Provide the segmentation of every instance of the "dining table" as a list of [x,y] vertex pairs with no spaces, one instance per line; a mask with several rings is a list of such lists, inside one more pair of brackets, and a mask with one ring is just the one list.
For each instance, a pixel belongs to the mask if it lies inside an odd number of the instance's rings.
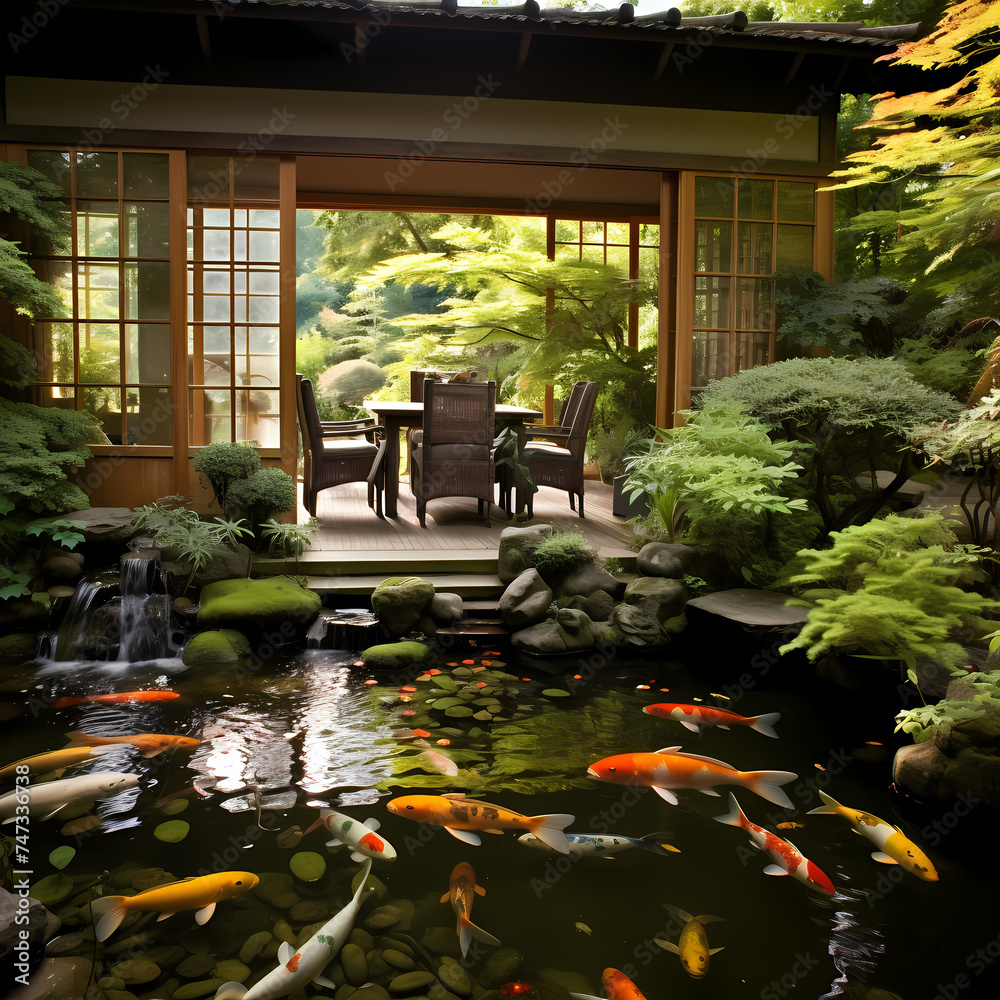
[[[385,517],[398,517],[399,476],[400,458],[399,444],[401,432],[406,429],[423,427],[423,402],[367,399],[362,404],[364,409],[376,417],[378,422],[385,427],[386,441],[383,505]],[[540,410],[506,404],[497,404],[495,408],[495,423],[497,432],[506,427],[511,428],[517,436],[519,447],[523,446],[527,424],[540,419],[543,415]],[[521,494],[523,489],[518,489],[518,507],[523,506]]]

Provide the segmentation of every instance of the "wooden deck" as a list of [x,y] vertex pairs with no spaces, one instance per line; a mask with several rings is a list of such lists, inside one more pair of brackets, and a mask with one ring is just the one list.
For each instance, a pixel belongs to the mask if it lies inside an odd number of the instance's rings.
[[[439,589],[447,589],[471,597],[495,598],[502,589],[495,572],[500,533],[513,523],[494,505],[489,529],[477,512],[475,499],[450,498],[431,501],[427,508],[427,528],[422,530],[417,520],[414,500],[405,482],[401,487],[398,518],[380,520],[367,505],[365,484],[348,484],[320,493],[317,511],[321,526],[300,562],[299,572],[308,576],[310,589],[337,595],[366,595],[387,576],[418,575],[429,577]],[[620,558],[628,566],[636,553],[628,548],[629,525],[612,514],[612,487],[601,482],[587,480],[585,496],[585,519],[569,509],[567,493],[544,487],[534,496],[534,519],[515,522],[519,525],[551,524],[558,529],[580,531],[600,556]],[[255,572],[282,572],[283,561],[255,557]],[[298,522],[304,523],[308,516],[300,504]]]

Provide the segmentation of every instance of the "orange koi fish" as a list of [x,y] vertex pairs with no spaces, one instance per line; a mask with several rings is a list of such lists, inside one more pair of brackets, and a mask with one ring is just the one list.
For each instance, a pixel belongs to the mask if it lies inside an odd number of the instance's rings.
[[485,895],[485,889],[477,884],[474,871],[469,863],[461,862],[455,866],[450,876],[449,889],[440,899],[442,903],[450,901],[457,918],[456,931],[459,937],[462,956],[466,957],[472,938],[486,944],[499,946],[501,942],[496,938],[473,923],[470,918],[475,895]]
[[672,789],[691,788],[711,796],[719,796],[712,786],[722,784],[735,784],[748,788],[769,801],[784,808],[792,808],[792,803],[780,786],[796,779],[797,773],[782,771],[739,771],[730,764],[704,756],[680,752],[681,748],[676,746],[649,753],[627,753],[604,758],[588,768],[588,776],[620,784],[649,786],[662,798],[672,804],[677,804],[678,800]]
[[[616,969],[610,967],[605,969],[602,975],[602,981],[608,1000],[645,1000],[644,996],[630,979],[623,973]],[[570,993],[570,996],[579,1000],[600,1000],[602,999],[588,994],[576,993]]]
[[[113,749],[112,747],[95,748],[88,747],[69,747],[64,749],[34,755],[14,762],[0,769],[0,781],[5,781],[13,777],[18,773],[30,773],[34,774],[52,772],[61,777],[67,768],[92,761],[98,756]],[[19,767],[27,770],[17,771]]]
[[122,703],[136,701],[158,701],[175,699],[181,696],[171,691],[157,689],[81,696],[77,697],[66,696],[58,698],[52,703],[52,708],[57,709],[87,703]]
[[731,792],[729,796],[730,813],[715,818],[718,822],[744,829],[756,845],[773,858],[776,863],[765,867],[764,872],[769,875],[778,876],[790,875],[812,888],[816,888],[830,895],[835,894],[835,888],[831,880],[820,868],[803,856],[795,846],[772,833],[749,821],[739,806]]
[[575,821],[575,816],[568,814],[544,814],[530,817],[498,806],[465,797],[460,793],[447,793],[440,795],[411,795],[394,798],[387,803],[387,809],[397,815],[433,825],[441,826],[454,837],[468,844],[479,847],[481,839],[473,830],[499,834],[505,829],[514,829],[533,833],[553,849],[565,855],[570,852],[569,844],[563,830]]
[[71,740],[70,747],[108,747],[126,744],[145,750],[144,757],[150,758],[171,749],[182,747],[193,747],[199,745],[201,741],[194,738],[177,735],[145,733],[121,736],[96,736],[74,731],[66,735]]
[[747,726],[754,730],[772,738],[778,738],[772,727],[780,718],[780,713],[768,713],[753,717],[745,717],[733,712],[723,709],[700,705],[672,703],[660,703],[644,706],[643,712],[649,715],[679,722],[686,728],[698,732],[702,726],[713,726],[726,730],[734,726]]
[[95,899],[91,905],[93,914],[97,919],[95,934],[98,941],[103,941],[111,935],[130,911],[160,911],[159,921],[181,910],[196,909],[195,919],[199,925],[206,923],[214,912],[217,902],[242,894],[256,886],[259,880],[257,875],[243,871],[225,871],[218,873],[185,879],[153,888],[133,896],[111,895]]

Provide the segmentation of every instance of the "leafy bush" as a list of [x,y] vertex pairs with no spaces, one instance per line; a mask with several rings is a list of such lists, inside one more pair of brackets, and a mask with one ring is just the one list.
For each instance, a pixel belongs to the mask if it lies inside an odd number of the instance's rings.
[[531,563],[547,581],[556,580],[579,568],[596,555],[581,533],[574,531],[564,531],[554,533],[543,540],[531,555]]
[[812,662],[828,652],[852,653],[902,661],[915,684],[917,663],[929,661],[953,670],[968,660],[959,640],[970,635],[982,637],[989,626],[983,613],[1000,607],[1000,602],[967,590],[970,585],[985,578],[980,550],[957,543],[944,518],[930,513],[922,521],[891,515],[881,520],[831,533],[830,549],[801,551],[777,586],[798,590],[810,607],[808,620],[796,639],[780,648],[781,653],[803,648]]
[[262,468],[245,479],[239,480],[230,485],[228,497],[231,504],[244,508],[251,512],[255,524],[261,523],[275,513],[294,510],[297,500],[295,480],[282,470],[275,468]]
[[354,359],[337,364],[323,372],[318,379],[319,394],[329,398],[334,405],[340,407],[357,406],[374,391],[382,386],[386,380],[386,373],[376,365],[359,359]]
[[962,680],[962,686],[970,689],[970,697],[962,699],[950,699],[899,712],[896,717],[896,731],[908,732],[918,744],[932,737],[936,728],[942,725],[952,725],[991,714],[1000,713],[1000,669],[986,672],[973,672],[965,675]]
[[235,481],[246,479],[260,468],[261,461],[259,453],[252,444],[243,442],[213,442],[201,449],[193,458],[193,468],[209,483],[222,510],[226,511],[230,488]]

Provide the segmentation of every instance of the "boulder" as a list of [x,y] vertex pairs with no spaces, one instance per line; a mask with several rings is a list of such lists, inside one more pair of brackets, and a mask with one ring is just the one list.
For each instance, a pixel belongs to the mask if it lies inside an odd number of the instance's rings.
[[439,626],[449,626],[462,619],[463,615],[463,601],[460,595],[449,593],[435,593],[431,601],[429,612],[432,620]]
[[627,585],[623,602],[651,614],[661,625],[682,613],[687,597],[687,588],[681,581],[656,577],[642,577]]
[[418,577],[388,578],[376,587],[371,596],[372,609],[390,636],[399,637],[416,630],[430,635],[436,630],[430,618],[430,610],[435,591],[432,584]]
[[948,761],[932,739],[924,742],[902,747],[896,752],[892,768],[892,779],[895,784],[908,789],[921,797],[933,799],[948,799],[952,797],[944,777]]
[[603,591],[613,596],[617,596],[621,590],[621,584],[604,567],[601,562],[596,559],[590,559],[582,566],[566,575],[558,587],[559,596],[569,597],[577,595],[588,597],[599,591]]
[[359,657],[366,667],[383,670],[404,671],[410,667],[424,663],[433,653],[430,646],[412,640],[372,646],[360,652]]
[[507,527],[501,532],[498,553],[498,576],[504,585],[509,584],[531,565],[530,556],[543,540],[553,534],[555,529],[548,525],[533,525],[526,527]]
[[[213,556],[208,566],[194,576],[192,586],[201,589],[214,582],[247,577],[252,555],[251,550],[243,543],[237,543],[231,547],[227,547]],[[186,588],[191,571],[190,565],[176,560],[176,551],[165,547],[161,565],[164,572],[174,579],[173,589],[179,591]]]
[[47,580],[54,581],[73,581],[80,577],[83,571],[83,559],[80,553],[53,551],[41,564],[40,571]]
[[95,507],[71,512],[61,515],[63,519],[82,522],[84,526],[79,529],[87,542],[103,542],[119,544],[125,543],[135,536],[138,532],[134,525],[135,512],[125,507]]
[[273,633],[270,641],[277,644],[302,634],[318,613],[322,603],[319,595],[306,589],[289,577],[279,576],[256,580],[236,579],[217,581],[203,588],[197,622],[204,628],[235,628],[245,632],[257,634],[267,631]]
[[681,579],[697,559],[698,551],[692,546],[679,543],[648,542],[638,553],[636,563],[637,568],[642,575],[677,579]]
[[522,629],[544,621],[553,599],[553,593],[535,568],[528,568],[516,577],[507,587],[499,602],[499,610],[506,625],[513,630]]
[[243,634],[233,629],[221,629],[201,632],[192,637],[183,650],[182,661],[187,666],[212,666],[234,664],[250,652],[250,644]]
[[[621,633],[626,643],[634,647],[647,647],[665,644],[669,639],[669,634],[664,625],[660,623],[654,615],[640,608],[623,603],[614,609],[612,621]],[[681,631],[676,627],[673,631]]]
[[27,661],[34,658],[38,644],[38,635],[33,632],[18,632],[0,636],[0,665],[10,665]]
[[593,647],[595,640],[594,623],[582,611],[565,608],[560,610],[554,618],[514,633],[511,641],[515,648],[538,655],[554,655],[562,653],[588,650]]
[[608,593],[604,591],[596,591],[581,601],[579,608],[594,622],[603,622],[611,619],[616,605],[614,598]]
[[[31,897],[24,897],[27,908],[22,907],[22,897],[0,887],[0,968],[9,974],[16,964],[24,962],[26,955],[32,966],[40,959],[45,945],[54,935],[62,922],[39,902]],[[28,951],[24,952],[21,946],[23,931],[27,934]],[[12,982],[12,974],[4,981]]]

